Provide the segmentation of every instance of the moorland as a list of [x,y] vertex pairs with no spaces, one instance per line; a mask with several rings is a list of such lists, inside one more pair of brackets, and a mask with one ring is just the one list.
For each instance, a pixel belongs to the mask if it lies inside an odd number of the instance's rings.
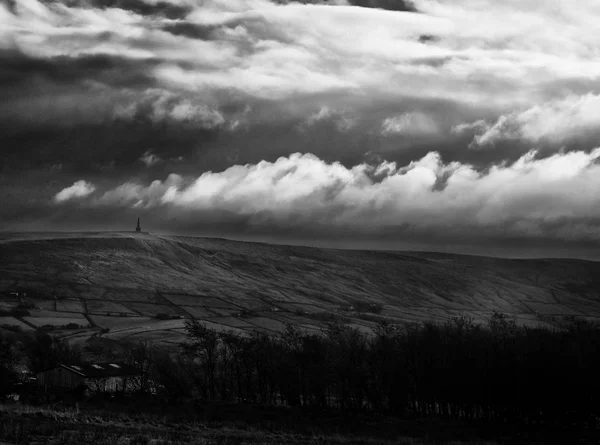
[[93,337],[117,342],[147,340],[164,344],[177,344],[183,339],[185,319],[196,319],[219,331],[278,333],[290,323],[314,334],[326,321],[337,320],[367,333],[381,321],[402,324],[429,320],[442,322],[457,316],[468,315],[476,320],[486,320],[495,310],[515,317],[518,324],[525,326],[554,326],[560,318],[572,316],[592,321],[600,319],[600,263],[573,259],[508,259],[421,252],[354,251],[273,245],[217,239],[114,232],[98,233],[4,233],[0,236],[0,327],[28,332],[40,328],[73,342],[84,342]]

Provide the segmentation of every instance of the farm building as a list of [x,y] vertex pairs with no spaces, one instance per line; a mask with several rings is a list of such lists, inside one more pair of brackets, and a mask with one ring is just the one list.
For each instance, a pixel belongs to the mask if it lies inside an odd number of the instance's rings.
[[85,389],[88,393],[111,392],[121,392],[128,393],[133,392],[138,388],[137,384],[139,377],[139,372],[132,366],[122,363],[98,363],[94,364],[81,364],[77,365],[63,364],[37,374],[37,383],[47,391]]

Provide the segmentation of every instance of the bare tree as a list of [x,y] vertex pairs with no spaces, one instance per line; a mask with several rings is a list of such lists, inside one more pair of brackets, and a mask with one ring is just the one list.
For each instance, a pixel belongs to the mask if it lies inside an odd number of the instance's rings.
[[185,325],[188,339],[182,346],[185,351],[199,362],[203,375],[197,377],[197,381],[205,383],[201,387],[204,393],[204,396],[211,400],[216,399],[216,369],[219,352],[219,335],[215,330],[211,329],[195,320],[188,320]]
[[127,363],[135,368],[137,372],[137,377],[133,378],[133,382],[139,392],[143,394],[148,394],[154,392],[155,388],[152,378],[157,355],[157,348],[146,341],[140,341],[132,346],[127,353]]

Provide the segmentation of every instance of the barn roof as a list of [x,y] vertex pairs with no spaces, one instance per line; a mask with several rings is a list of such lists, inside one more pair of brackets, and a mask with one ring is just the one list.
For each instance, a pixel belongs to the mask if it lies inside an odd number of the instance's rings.
[[108,363],[95,363],[73,364],[62,364],[58,366],[87,378],[97,378],[110,377],[125,376],[138,375],[139,371],[134,367],[125,363],[117,362],[112,362]]

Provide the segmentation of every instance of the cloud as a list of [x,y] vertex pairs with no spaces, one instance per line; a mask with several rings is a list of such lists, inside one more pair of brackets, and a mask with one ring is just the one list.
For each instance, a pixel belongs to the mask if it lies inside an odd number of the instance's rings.
[[456,134],[471,133],[481,133],[487,131],[491,125],[489,123],[482,119],[476,121],[468,123],[462,123],[455,125],[451,128],[451,133]]
[[163,160],[159,157],[153,154],[149,151],[146,151],[140,159],[147,167],[150,167],[162,161]]
[[311,154],[295,154],[269,162],[233,166],[219,173],[207,172],[194,180],[171,174],[165,182],[154,181],[148,187],[137,183],[127,183],[107,191],[99,198],[89,199],[84,205],[120,206],[158,209],[190,221],[190,225],[202,223],[203,215],[217,215],[224,224],[242,218],[250,231],[268,231],[269,227],[284,231],[311,230],[323,233],[340,230],[345,233],[370,234],[392,232],[401,238],[413,233],[442,235],[450,238],[509,237],[599,240],[600,200],[596,192],[600,184],[600,148],[589,153],[581,152],[564,153],[541,159],[532,151],[513,163],[496,165],[481,173],[469,165],[456,162],[444,163],[438,153],[433,152],[404,166],[386,162],[376,165],[360,164],[348,169],[338,163],[327,163]]
[[306,129],[321,123],[333,123],[338,132],[347,132],[356,126],[356,118],[351,116],[347,111],[343,110],[332,109],[327,106],[322,106],[318,111],[308,116],[308,117],[301,127],[301,129]]
[[83,180],[80,180],[75,182],[72,186],[65,188],[56,194],[54,198],[54,202],[60,203],[79,198],[83,198],[93,193],[96,189],[94,185],[90,183]]
[[156,180],[152,182],[149,186],[145,186],[132,182],[125,183],[113,189],[106,191],[101,195],[92,199],[91,206],[111,207],[111,206],[136,208],[143,207],[147,208],[153,206],[159,205],[169,199],[170,192],[183,184],[183,180],[179,175],[171,174],[164,182]]
[[309,116],[306,123],[309,125],[312,125],[318,122],[329,119],[334,115],[334,111],[329,108],[330,107],[324,106],[323,106],[315,113]]
[[[488,101],[490,107],[531,104],[541,93],[531,88],[533,78],[543,94],[553,94],[557,83],[592,81],[597,78],[600,68],[594,57],[595,42],[593,17],[599,7],[591,0],[581,1],[576,12],[564,5],[544,4],[530,0],[505,6],[491,1],[475,2],[464,0],[449,3],[426,0],[407,2],[391,0],[356,0],[333,7],[326,4],[274,3],[266,0],[155,1],[127,0],[105,2],[98,0],[84,3],[62,0],[51,2],[24,0],[10,10],[2,6],[0,22],[8,37],[28,54],[43,58],[62,56],[116,55],[141,62],[151,60],[163,62],[149,72],[163,87],[174,86],[192,91],[200,89],[232,89],[261,98],[288,98],[297,94],[310,94],[341,90],[351,94],[378,93],[399,98],[418,96],[451,98],[457,101]],[[508,87],[521,94],[503,95]],[[562,33],[551,33],[548,29],[561,29]]]
[[535,106],[528,109],[501,116],[494,122],[490,123],[481,120],[466,124],[459,124],[452,129],[456,133],[474,132],[474,138],[470,147],[474,148],[482,148],[489,147],[500,141],[511,141],[520,140],[532,143],[544,142],[554,144],[563,144],[571,140],[589,136],[593,134],[600,134],[600,122],[597,117],[600,113],[600,95],[590,93],[582,96],[572,96]]
[[390,135],[397,134],[411,136],[433,135],[438,133],[440,129],[437,123],[429,116],[425,114],[417,112],[408,112],[400,115],[386,118],[382,124],[381,131],[383,135]]
[[[87,4],[99,8],[104,8],[111,7],[133,12],[145,16],[163,16],[170,19],[180,19],[185,17],[198,2],[193,0],[101,0],[87,0]],[[66,4],[77,4],[75,0],[65,1]]]
[[377,8],[395,11],[405,11],[414,12],[416,11],[415,6],[411,1],[403,0],[349,0],[349,4],[356,6],[372,8]]
[[144,116],[155,122],[171,121],[190,125],[197,128],[212,129],[225,123],[225,118],[219,110],[212,108],[197,98],[191,99],[184,98],[179,94],[159,89],[149,89],[141,93],[130,92],[131,100],[126,100],[115,109],[115,117],[129,120]]
[[350,5],[360,7],[382,9],[394,11],[403,11],[416,12],[415,6],[411,1],[405,0],[275,0],[276,3],[283,4],[288,4],[294,2],[306,4],[319,4],[343,6],[348,6]]
[[[46,188],[60,178],[50,167],[61,163],[60,181],[91,178],[101,191],[75,200],[88,210],[135,207],[177,216],[192,225],[210,213],[216,222],[235,219],[241,231],[280,227],[283,237],[300,229],[345,233],[464,233],[468,236],[532,233],[560,237],[594,235],[595,202],[587,189],[596,185],[594,149],[600,137],[597,124],[600,65],[597,56],[599,2],[581,0],[574,9],[568,1],[416,0],[410,2],[386,0],[292,1],[246,0],[21,0],[0,3],[0,138],[5,142],[0,192],[22,187],[14,206],[25,196],[42,196],[48,202],[55,192]],[[548,180],[548,172],[566,172],[559,162],[572,167],[583,179]],[[386,161],[363,163],[365,153],[385,157]],[[50,175],[26,184],[24,173]],[[152,179],[168,177],[180,157],[175,178],[150,183]]]
[[[143,0],[44,1],[24,0],[9,8],[0,5],[0,28],[6,41],[30,58],[28,81],[47,81],[40,93],[54,91],[53,83],[100,84],[113,88],[158,89],[183,97],[174,115],[210,115],[209,122],[217,122],[222,103],[264,101],[284,103],[305,100],[337,110],[349,103],[384,107],[389,101],[444,100],[455,102],[457,111],[471,105],[501,115],[532,106],[541,101],[599,87],[600,64],[595,59],[595,22],[589,18],[599,11],[596,3],[590,0],[581,1],[576,12],[562,4],[541,3],[528,0],[506,6],[490,0],[445,2],[432,1],[358,0],[347,2],[304,2],[273,2],[266,0],[147,1]],[[5,65],[0,71],[18,83],[22,66]],[[89,93],[94,102],[102,99]],[[548,29],[562,29],[555,34]],[[214,102],[204,103],[209,96]]]

